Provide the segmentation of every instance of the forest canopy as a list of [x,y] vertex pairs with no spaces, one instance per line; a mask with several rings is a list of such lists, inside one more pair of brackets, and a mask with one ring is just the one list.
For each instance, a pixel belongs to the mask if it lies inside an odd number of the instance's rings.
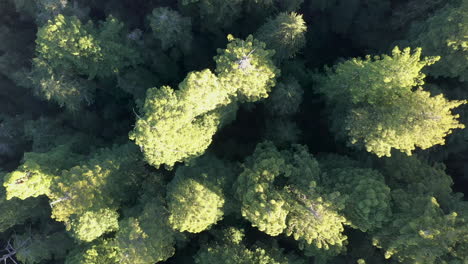
[[0,187],[0,263],[31,264],[219,264],[397,264],[468,264],[468,129],[468,0],[176,0],[1,0],[0,9],[0,175],[3,183]]

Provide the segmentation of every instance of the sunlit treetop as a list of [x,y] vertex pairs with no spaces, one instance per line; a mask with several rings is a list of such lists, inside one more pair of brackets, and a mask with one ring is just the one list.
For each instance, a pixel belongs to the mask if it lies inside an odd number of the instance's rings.
[[452,115],[451,110],[465,103],[465,101],[449,101],[443,95],[431,96],[429,92],[423,91],[420,86],[424,83],[424,74],[420,72],[425,66],[430,65],[440,58],[431,57],[420,59],[421,49],[417,49],[412,53],[408,47],[402,51],[396,47],[392,52],[392,56],[384,55],[373,59],[369,56],[364,60],[355,58],[339,64],[332,69],[326,67],[326,75],[318,76],[319,90],[328,100],[329,105],[334,108],[333,127],[338,136],[347,139],[349,144],[364,148],[378,156],[390,156],[392,147],[410,155],[416,147],[425,149],[438,144],[444,144],[446,136],[454,129],[465,127],[457,121],[459,115]]
[[410,155],[418,147],[422,149],[426,149],[436,145],[441,145],[445,144],[445,137],[450,134],[455,129],[466,127],[458,121],[459,115],[453,115],[451,110],[467,102],[463,101],[449,101],[442,95],[431,97],[429,92],[418,90],[393,102],[396,104],[385,108],[383,106],[356,108],[349,114],[346,124],[351,144],[359,144],[364,145],[367,151],[374,153],[378,156],[390,156],[392,147]]
[[90,78],[108,76],[118,72],[122,68],[136,63],[139,59],[139,54],[124,41],[123,29],[124,25],[113,17],[108,17],[106,21],[101,22],[97,27],[91,21],[84,25],[76,16],[69,16],[57,15],[53,20],[49,20],[47,24],[40,28],[37,34],[36,45],[37,58],[33,59],[46,61],[48,66],[56,72],[74,73],[87,75]]
[[323,188],[317,185],[319,178],[319,166],[317,162],[308,152],[307,147],[296,145],[289,150],[281,152],[269,141],[258,144],[253,155],[247,158],[244,164],[244,171],[240,174],[236,183],[237,196],[241,203],[242,216],[261,231],[272,236],[276,236],[282,233],[292,237],[300,242],[325,251],[335,246],[342,248],[347,238],[343,233],[346,220],[339,211],[344,207],[338,192],[324,192]]
[[70,145],[62,145],[43,153],[36,153],[32,152],[24,154],[23,160],[23,164],[14,171],[5,175],[4,184],[6,191],[6,197],[9,199],[16,197],[24,200],[29,197],[36,197],[42,195],[51,195],[51,187],[53,183],[61,174],[62,170],[69,169],[82,159],[83,157],[70,153]]
[[326,75],[317,77],[317,81],[321,84],[318,90],[325,95],[328,100],[339,103],[348,104],[359,104],[361,103],[370,105],[383,104],[390,104],[400,97],[406,96],[412,92],[413,87],[423,86],[425,75],[420,71],[426,66],[436,63],[441,57],[426,57],[421,60],[421,54],[422,50],[420,48],[414,49],[412,53],[410,48],[400,49],[396,46],[392,52],[392,56],[386,55],[372,57],[369,55],[364,59],[358,58],[354,58],[338,64],[331,68],[325,67]]
[[111,243],[116,249],[117,254],[116,257],[118,263],[132,264],[136,263],[147,264],[152,264],[157,262],[164,261],[173,256],[175,252],[174,245],[175,241],[174,232],[170,227],[168,221],[168,216],[164,205],[161,200],[157,199],[146,201],[141,214],[137,217],[124,218],[119,224],[119,230],[116,235],[115,240]]
[[[151,165],[158,167],[163,164],[170,169],[177,162],[185,162],[202,155],[211,143],[213,136],[220,127],[234,120],[235,113],[237,109],[237,102],[253,102],[267,97],[279,71],[272,62],[271,57],[274,51],[264,50],[264,44],[256,41],[250,36],[246,41],[237,39],[229,35],[230,42],[226,50],[218,50],[219,55],[215,57],[217,76],[208,70],[190,72],[187,76],[179,85],[179,90],[174,90],[166,85],[160,88],[152,88],[148,90],[143,108],[143,116],[137,116],[137,121],[134,129],[129,136],[141,148],[147,162]],[[243,53],[253,51],[248,55]]]
[[113,246],[111,240],[98,239],[91,243],[84,244],[79,247],[74,247],[68,254],[65,261],[65,264],[94,264],[98,263],[103,264],[115,264],[117,255],[117,247]]
[[84,25],[76,16],[65,16],[60,14],[38,29],[36,41],[36,56],[33,60],[33,65],[30,76],[31,80],[36,92],[47,100],[51,100],[70,110],[78,110],[82,103],[92,104],[94,97],[96,87],[91,83],[84,78],[92,79],[96,77],[106,77],[115,76],[122,69],[139,63],[141,58],[137,50],[132,47],[129,39],[124,35],[124,24],[110,16],[105,21],[101,21],[97,26],[90,21]]
[[234,166],[211,155],[206,154],[192,162],[187,166],[182,166],[178,167],[174,177],[167,187],[167,196],[168,210],[170,214],[169,221],[173,229],[183,232],[186,231],[193,233],[198,233],[209,228],[223,218],[227,190],[226,189],[230,187],[229,183],[235,179],[235,170]]
[[191,22],[190,18],[182,17],[178,12],[165,7],[160,7],[154,9],[148,17],[150,24],[150,26],[153,31],[153,36],[161,42],[162,47],[163,51],[175,46],[179,46],[184,49],[188,49],[192,38],[191,27]]
[[137,120],[135,128],[130,134],[130,138],[140,146],[148,163],[157,167],[163,164],[172,167],[177,161],[185,161],[202,154],[209,145],[222,120],[223,115],[222,111],[216,111],[218,107],[226,106],[230,101],[228,94],[215,75],[208,70],[198,72],[191,72],[179,86],[179,90],[176,91],[166,86],[148,89],[145,103],[143,107],[144,115]]
[[228,37],[229,42],[226,49],[218,49],[218,55],[214,57],[216,64],[216,72],[221,82],[239,102],[253,102],[267,97],[272,88],[275,84],[275,78],[279,76],[279,71],[272,61],[272,56],[276,53],[272,50],[265,49],[265,43],[259,41],[250,36],[245,40],[234,38],[231,34]]
[[268,48],[276,50],[275,58],[280,61],[294,57],[306,44],[305,34],[307,27],[301,15],[294,12],[289,13],[280,13],[274,18],[269,20],[254,34],[256,38],[266,43]]

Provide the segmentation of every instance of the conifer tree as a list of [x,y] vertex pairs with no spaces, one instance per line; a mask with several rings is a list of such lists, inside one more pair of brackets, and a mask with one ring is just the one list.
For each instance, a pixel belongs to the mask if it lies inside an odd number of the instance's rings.
[[373,59],[368,55],[365,60],[356,58],[336,65],[333,69],[327,68],[326,75],[317,77],[319,84],[319,91],[324,94],[334,112],[332,119],[334,129],[340,138],[347,138],[349,144],[364,148],[378,156],[390,156],[392,147],[410,155],[413,150],[418,147],[425,149],[438,144],[444,144],[446,136],[455,129],[465,127],[457,121],[458,115],[451,114],[451,110],[465,103],[465,101],[449,101],[442,95],[432,96],[420,87],[424,82],[424,74],[420,72],[422,68],[437,61],[439,57],[431,57],[420,59],[422,49],[416,49],[412,54],[409,48],[402,51],[395,47],[391,56],[384,55]]
[[191,27],[191,22],[190,18],[182,17],[178,12],[165,7],[162,7],[153,9],[152,13],[148,17],[150,24],[150,26],[153,32],[153,36],[160,41],[163,50],[167,50],[172,47],[177,46],[181,48],[185,51],[189,50],[192,38]]
[[49,20],[45,25],[39,28],[36,41],[36,56],[33,60],[33,67],[30,78],[38,94],[48,100],[53,100],[61,106],[65,106],[69,109],[74,110],[78,109],[83,102],[90,104],[93,100],[93,95],[95,88],[92,83],[76,76],[86,76],[89,80],[98,77],[108,77],[114,75],[124,68],[137,64],[140,59],[138,52],[130,45],[129,41],[123,34],[123,24],[112,17],[96,26],[91,21],[84,25],[76,16],[66,16],[59,14],[53,20]]
[[293,255],[285,255],[280,248],[276,245],[269,246],[258,243],[251,249],[247,248],[243,241],[244,233],[243,235],[243,230],[233,228],[229,228],[223,231],[224,236],[220,239],[222,240],[203,246],[194,257],[196,264],[213,264],[218,263],[221,259],[223,263],[232,264],[252,264],[256,263],[287,264],[302,264],[304,262]]
[[378,172],[370,169],[347,167],[343,168],[330,170],[323,176],[325,181],[330,185],[331,190],[339,192],[344,195],[345,206],[343,212],[350,226],[359,229],[364,232],[371,232],[376,229],[381,228],[391,217],[391,205],[390,188],[385,184],[384,177]]
[[276,50],[275,58],[280,61],[294,57],[305,45],[305,33],[307,28],[303,19],[302,16],[294,12],[289,13],[280,13],[273,19],[268,20],[255,34],[255,37],[267,44],[267,47]]
[[320,175],[318,162],[308,153],[306,146],[295,145],[292,149],[281,152],[270,142],[265,142],[258,145],[253,155],[248,158],[244,164],[245,168],[238,178],[236,185],[238,198],[241,202],[241,209],[242,215],[261,231],[273,236],[283,233],[299,241],[302,249],[311,246],[317,250],[328,250],[334,247],[340,248],[336,252],[339,253],[345,244],[346,237],[343,233],[346,220],[339,211],[343,209],[343,203],[338,192],[325,193],[323,187],[319,186]]
[[433,56],[436,55],[441,56],[441,61],[428,69],[429,74],[433,76],[440,77],[438,76],[457,78],[463,81],[468,81],[468,41],[466,37],[468,33],[468,2],[465,0],[457,0],[448,4],[426,20],[419,22],[415,22],[412,26],[407,36],[410,45],[415,46],[422,47],[425,54]]
[[119,224],[120,228],[112,245],[116,247],[117,253],[116,260],[121,263],[130,264],[134,263],[149,264],[164,261],[170,257],[175,253],[174,244],[174,232],[170,227],[168,221],[168,216],[161,200],[157,199],[146,201],[142,213],[137,217],[131,217],[123,219]]
[[237,102],[253,102],[265,98],[275,82],[274,78],[278,74],[278,70],[271,61],[272,51],[264,50],[265,45],[250,37],[245,41],[229,36],[230,42],[225,50],[218,50],[219,55],[215,57],[217,76],[207,69],[199,72],[190,72],[180,84],[178,91],[166,86],[159,88],[152,88],[148,90],[143,109],[144,115],[138,118],[134,129],[129,135],[143,151],[146,161],[151,165],[158,167],[163,164],[170,168],[177,162],[188,161],[203,154],[210,144],[213,136],[220,127],[233,120]]
[[51,187],[61,174],[62,170],[68,169],[75,165],[83,158],[81,156],[71,153],[70,149],[71,145],[61,145],[44,153],[36,153],[32,152],[24,154],[23,160],[23,164],[14,171],[5,175],[4,181],[4,185],[6,189],[6,198],[11,200],[14,196],[23,200],[32,197],[37,197],[41,195],[51,195]]
[[25,233],[21,235],[16,235],[14,238],[14,247],[16,251],[15,258],[23,263],[43,263],[43,261],[49,261],[53,259],[57,260],[64,259],[68,250],[73,247],[73,240],[64,232],[56,232],[49,234],[37,234]]
[[196,160],[188,166],[180,167],[176,170],[175,176],[168,185],[167,190],[168,209],[170,213],[169,222],[174,229],[182,232],[187,231],[193,233],[198,233],[207,229],[222,218],[226,201],[227,183],[232,182],[235,171],[232,165],[226,162],[222,161],[211,155],[205,155]]

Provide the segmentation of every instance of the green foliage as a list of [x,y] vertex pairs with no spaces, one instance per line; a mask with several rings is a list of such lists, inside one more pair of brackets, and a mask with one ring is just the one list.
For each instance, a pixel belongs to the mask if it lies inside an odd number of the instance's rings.
[[180,167],[176,170],[175,176],[167,187],[167,193],[168,209],[170,213],[169,222],[174,229],[182,232],[187,231],[193,233],[198,233],[210,228],[210,226],[221,220],[224,213],[225,199],[223,188],[229,180],[234,178],[232,174],[235,172],[231,165],[212,156],[205,155],[188,166]]
[[90,78],[108,76],[118,72],[122,68],[132,65],[138,61],[138,53],[133,49],[124,43],[119,43],[123,40],[122,36],[123,24],[112,17],[108,17],[106,21],[100,23],[99,27],[95,27],[91,22],[84,24],[76,17],[68,17],[59,15],[38,30],[36,44],[36,51],[38,56],[34,61],[44,61],[46,65],[55,71],[61,71],[67,73],[74,73],[87,75]]
[[457,121],[458,115],[452,115],[451,110],[465,103],[465,101],[449,101],[442,95],[431,97],[429,92],[424,92],[421,87],[414,90],[415,86],[422,85],[424,76],[420,71],[424,66],[434,63],[438,58],[426,58],[420,61],[421,49],[417,49],[413,54],[409,48],[402,51],[395,47],[391,56],[384,55],[371,60],[369,55],[365,60],[353,59],[339,64],[332,70],[327,68],[326,76],[320,76],[316,78],[320,84],[319,91],[325,95],[330,105],[335,105],[336,116],[333,121],[336,130],[342,137],[346,137],[351,145],[363,146],[368,151],[380,156],[390,156],[392,147],[410,155],[413,150],[418,147],[425,149],[438,144],[444,144],[446,135],[450,134],[453,129],[465,127]]
[[36,153],[32,152],[24,154],[23,160],[23,164],[14,171],[5,175],[4,184],[7,193],[6,198],[11,199],[17,197],[23,200],[29,197],[36,197],[42,195],[51,195],[51,187],[53,183],[59,176],[62,170],[70,168],[78,162],[82,157],[70,153],[70,145],[62,145],[43,153]]
[[91,103],[94,91],[93,85],[80,78],[76,78],[75,75],[83,75],[91,79],[95,77],[107,77],[115,75],[122,69],[137,64],[140,59],[138,52],[133,48],[123,34],[123,24],[112,17],[108,17],[106,21],[100,23],[97,28],[91,21],[84,25],[76,16],[68,16],[58,15],[38,30],[36,42],[36,51],[37,57],[33,59],[33,67],[31,75],[32,84],[45,99],[55,101],[61,106],[65,106],[69,109],[76,110],[82,102]]
[[17,260],[23,263],[41,263],[45,260],[62,259],[66,256],[66,252],[73,246],[73,240],[64,232],[56,232],[51,234],[28,234],[16,235],[14,238],[14,247],[17,251],[16,256]]
[[468,41],[466,36],[468,35],[468,1],[453,1],[453,3],[447,5],[425,21],[417,22],[412,25],[407,37],[411,45],[422,47],[425,53],[429,55],[437,55],[441,56],[441,61],[432,67],[428,69],[429,74],[437,77],[441,76],[458,78],[462,81],[467,81],[468,71]]
[[364,232],[371,231],[382,227],[391,217],[391,204],[390,189],[385,183],[383,176],[376,171],[369,169],[364,169],[348,167],[341,169],[333,169],[328,172],[324,176],[331,186],[332,190],[345,194],[345,203],[344,214],[352,227],[359,229]]
[[98,211],[88,211],[79,216],[76,220],[72,220],[71,225],[75,235],[77,239],[84,241],[91,241],[99,237],[106,232],[118,230],[118,212],[105,208]]
[[153,36],[161,42],[162,48],[164,51],[172,47],[177,46],[181,47],[184,50],[188,50],[190,47],[190,43],[192,39],[191,26],[191,22],[190,18],[182,17],[178,12],[164,7],[153,9],[152,14],[148,16],[148,21],[149,19],[151,29],[153,30]]
[[41,207],[41,203],[39,199],[31,198],[25,200],[21,200],[17,198],[13,198],[8,200],[6,198],[6,192],[4,188],[0,186],[0,210],[4,213],[0,219],[0,232],[5,232],[9,228],[18,225],[23,224],[27,220],[31,218],[40,217],[44,216],[44,211]]
[[235,39],[231,34],[228,37],[229,42],[225,50],[218,49],[218,55],[214,57],[216,64],[216,72],[221,82],[230,92],[234,96],[241,102],[254,102],[267,97],[271,89],[275,84],[275,77],[279,76],[279,71],[273,63],[272,58],[274,51],[265,49],[265,43],[255,40],[251,35],[245,40]]
[[98,263],[107,264],[115,264],[116,260],[115,259],[117,255],[116,248],[112,246],[108,240],[97,240],[89,245],[82,247],[76,247],[68,254],[66,259],[65,264],[94,264]]
[[103,233],[114,230],[117,226],[116,222],[118,215],[115,211],[121,201],[124,201],[125,197],[120,197],[122,192],[128,191],[128,185],[134,181],[143,173],[136,148],[133,145],[129,144],[109,149],[103,149],[94,154],[90,159],[68,170],[63,171],[62,176],[54,182],[52,193],[48,195],[51,200],[50,204],[52,208],[52,217],[59,221],[65,222],[67,229],[72,231],[77,238],[90,241],[98,237]]
[[120,227],[113,244],[117,249],[118,255],[116,258],[118,262],[128,264],[138,263],[145,264],[150,264],[168,259],[175,253],[174,245],[174,231],[170,228],[164,206],[159,200],[153,200],[146,203],[140,216],[136,218],[132,217],[126,218],[119,223]]
[[454,261],[462,261],[466,260],[463,251],[458,252],[459,249],[463,250],[463,246],[458,247],[467,243],[466,239],[468,227],[465,215],[460,215],[456,212],[444,213],[434,197],[412,195],[405,191],[399,190],[392,193],[397,199],[396,203],[397,209],[391,224],[382,229],[373,236],[373,245],[385,249],[385,257],[395,259],[402,263],[449,263],[442,260],[443,259]]
[[241,16],[243,0],[233,0],[229,1],[219,0],[178,0],[179,4],[184,8],[192,9],[196,9],[196,14],[204,21],[203,26],[204,27],[211,31],[215,31],[218,30],[218,27],[223,28],[229,27],[236,20]]
[[260,230],[272,236],[284,233],[307,245],[312,244],[314,248],[327,250],[332,246],[342,247],[347,237],[342,234],[346,220],[339,212],[342,208],[339,193],[322,194],[322,188],[317,185],[319,178],[319,166],[315,159],[309,154],[306,147],[295,145],[292,150],[280,152],[272,143],[266,142],[257,145],[255,153],[246,160],[244,170],[240,175],[236,184],[238,198],[242,204],[241,210],[244,217]]
[[[251,249],[247,248],[242,241],[242,236],[238,236],[239,232],[231,233],[227,231],[227,237],[225,237],[223,242],[219,243],[211,243],[211,245],[206,245],[200,249],[198,253],[194,257],[196,264],[212,264],[219,263],[220,260],[227,264],[258,264],[256,263],[265,264],[299,264],[306,263],[292,255],[285,255],[277,245],[267,246],[259,243]],[[237,235],[234,237],[229,237],[229,235]]]
[[221,123],[222,111],[216,111],[217,107],[228,104],[230,101],[215,75],[208,70],[200,72],[191,72],[181,84],[179,90],[175,91],[165,85],[159,89],[153,88],[148,90],[143,110],[145,115],[136,122],[135,128],[130,134],[130,139],[134,140],[142,149],[148,164],[158,167],[163,163],[171,167],[178,161],[185,161],[202,154],[210,144],[213,136]]
[[304,92],[300,85],[296,79],[292,78],[279,83],[274,88],[267,100],[265,100],[265,104],[266,108],[270,115],[277,116],[283,116],[292,115],[298,112],[300,105],[302,102]]
[[[211,143],[213,136],[219,127],[231,120],[236,101],[256,101],[268,96],[270,89],[274,84],[275,75],[278,71],[270,59],[272,52],[263,49],[264,44],[254,41],[250,36],[246,42],[234,38],[225,51],[218,50],[219,55],[215,57],[217,64],[217,76],[207,69],[199,72],[190,72],[176,91],[167,86],[148,89],[144,107],[143,105],[144,116],[138,119],[134,129],[130,134],[130,139],[135,140],[136,144],[140,146],[145,156],[146,161],[151,165],[158,167],[163,164],[170,168],[177,162],[188,161],[204,153]],[[247,47],[255,48],[255,55],[251,54],[252,58],[244,58],[248,61],[245,68],[241,68],[238,60],[242,58],[244,42]]]
[[275,58],[280,61],[294,57],[306,44],[305,34],[307,27],[301,15],[294,12],[289,13],[280,13],[273,19],[268,20],[255,34],[256,38],[266,43],[268,48],[274,49],[276,51]]

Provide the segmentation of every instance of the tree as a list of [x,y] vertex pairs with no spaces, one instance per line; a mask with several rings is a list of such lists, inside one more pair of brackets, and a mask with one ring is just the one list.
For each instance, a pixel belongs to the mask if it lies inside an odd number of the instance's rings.
[[216,31],[220,28],[226,28],[232,25],[232,23],[240,17],[242,12],[242,5],[245,0],[235,0],[226,2],[222,0],[178,0],[179,4],[183,9],[194,10],[194,15],[192,16],[197,16],[203,21],[202,26],[211,31]]
[[306,44],[305,35],[307,28],[303,19],[302,16],[294,12],[289,13],[280,13],[273,19],[268,20],[265,24],[261,26],[254,36],[267,44],[267,47],[276,50],[275,58],[280,61],[294,57]]
[[371,232],[376,229],[381,228],[391,217],[391,203],[390,188],[385,184],[384,177],[378,172],[370,169],[360,168],[346,167],[329,170],[324,176],[324,181],[328,182],[331,190],[336,191],[343,194],[345,203],[343,212],[348,222],[347,224],[364,232]]
[[255,39],[250,35],[245,41],[235,38],[231,35],[228,35],[229,42],[225,50],[218,49],[218,55],[214,57],[216,64],[216,72],[222,84],[229,90],[231,95],[236,97],[239,102],[254,102],[268,97],[268,94],[275,85],[275,78],[279,75],[279,71],[273,63],[272,58],[274,51],[265,49],[266,45],[262,42]]
[[69,169],[82,159],[82,157],[70,152],[70,145],[60,145],[44,153],[25,153],[23,159],[23,164],[14,171],[5,175],[4,184],[6,191],[6,198],[9,199],[16,197],[23,200],[32,197],[37,197],[41,195],[45,195],[50,196],[52,192],[51,189],[54,182],[60,175],[62,170]]
[[391,223],[374,234],[373,239],[374,246],[385,249],[385,257],[395,259],[403,263],[461,263],[461,261],[466,260],[466,254],[459,250],[464,250],[464,246],[467,242],[467,229],[466,215],[455,212],[446,213],[442,211],[435,197],[414,195],[407,191],[402,189],[393,191],[392,196],[394,197],[396,206],[394,215]]
[[444,210],[447,210],[452,202],[453,189],[452,191],[453,180],[452,177],[445,172],[445,166],[441,163],[430,164],[419,157],[415,155],[409,157],[405,155],[397,153],[391,157],[383,159],[379,164],[379,167],[385,177],[388,184],[392,189],[407,189],[414,193],[422,195],[429,195],[437,199],[438,202]]
[[160,41],[163,50],[167,50],[172,47],[177,46],[185,51],[189,51],[192,38],[191,27],[191,22],[190,18],[182,17],[178,12],[165,7],[161,7],[153,9],[152,13],[148,17],[153,34],[156,39]]
[[235,172],[233,165],[218,159],[210,155],[204,155],[196,160],[188,166],[180,167],[176,170],[175,176],[167,187],[167,195],[168,209],[170,213],[169,221],[173,229],[183,232],[186,231],[193,233],[198,233],[210,228],[214,224],[223,218],[226,199],[227,183],[234,179],[233,175]]
[[126,193],[134,182],[145,173],[139,158],[138,151],[134,145],[130,144],[125,145],[117,146],[112,149],[102,149],[96,152],[90,159],[62,172],[62,176],[55,181],[51,189],[51,194],[48,195],[51,200],[50,204],[52,208],[52,217],[58,221],[64,222],[67,228],[78,239],[90,242],[106,232],[115,230],[117,227],[117,220],[119,215],[116,211],[120,204],[130,197],[122,197],[121,193]]
[[227,228],[229,229],[223,230],[224,236],[221,241],[203,246],[194,257],[196,264],[212,264],[219,263],[219,261],[223,259],[223,263],[232,264],[252,264],[257,263],[286,264],[302,264],[304,262],[293,255],[285,255],[277,245],[265,245],[258,243],[251,249],[247,248],[243,241],[243,231],[233,228]]
[[50,234],[34,233],[35,234],[27,233],[14,236],[14,247],[16,251],[16,259],[24,263],[40,263],[46,260],[56,259],[57,260],[64,259],[68,250],[73,247],[73,240],[64,232],[55,232]]
[[424,75],[419,71],[425,66],[433,64],[439,58],[433,57],[425,58],[421,61],[421,49],[417,49],[412,54],[409,48],[402,51],[395,47],[391,56],[385,55],[371,59],[369,55],[365,60],[354,59],[338,64],[333,69],[327,68],[325,76],[318,76],[319,92],[324,94],[329,104],[334,106],[334,114],[332,118],[333,128],[340,138],[348,138],[348,144],[362,147],[378,156],[390,156],[392,147],[410,155],[413,150],[418,147],[425,149],[437,144],[444,144],[444,137],[451,133],[453,129],[465,127],[457,121],[458,115],[452,115],[451,110],[467,102],[464,101],[449,101],[442,95],[431,97],[429,92],[424,91],[418,86],[423,84]]
[[[246,42],[229,37],[231,41],[226,50],[218,50],[219,55],[215,57],[217,76],[207,69],[199,72],[190,72],[176,91],[167,86],[149,89],[143,107],[144,115],[138,118],[134,129],[129,136],[143,151],[146,161],[151,165],[158,167],[163,164],[170,168],[177,162],[185,162],[203,154],[211,143],[213,136],[221,126],[233,120],[232,116],[236,110],[236,102],[253,102],[267,97],[278,71],[271,60],[272,51],[263,50],[264,44],[256,41],[249,37]],[[255,53],[245,56],[244,43],[247,48],[255,49]]]
[[244,171],[240,174],[236,184],[238,198],[241,202],[241,209],[242,215],[261,231],[272,236],[276,236],[283,233],[299,241],[302,249],[310,245],[318,250],[327,250],[334,247],[343,248],[346,238],[343,233],[346,220],[340,213],[343,204],[340,200],[340,194],[336,192],[327,193],[318,185],[320,177],[319,166],[317,162],[308,152],[306,146],[294,145],[292,149],[281,152],[270,142],[265,142],[258,144],[253,155],[247,158]]
[[25,223],[29,219],[41,218],[47,213],[42,206],[44,205],[40,199],[30,198],[25,200],[21,200],[17,198],[13,198],[8,200],[6,198],[6,192],[4,188],[0,186],[0,209],[3,213],[0,219],[0,232],[5,232],[10,228],[16,225],[20,225]]
[[157,262],[164,261],[175,254],[174,243],[174,232],[170,227],[168,221],[168,216],[161,200],[155,199],[149,201],[145,204],[142,213],[137,217],[131,217],[123,219],[119,224],[120,228],[112,245],[117,248],[117,252],[116,260],[121,263],[131,264],[132,263],[151,264]]
[[82,102],[92,103],[94,89],[92,83],[76,76],[85,76],[89,79],[113,76],[124,68],[137,64],[140,59],[139,52],[130,46],[130,41],[123,33],[123,24],[112,17],[108,17],[106,21],[100,23],[97,28],[91,21],[84,25],[76,16],[64,16],[60,14],[43,26],[39,28],[36,41],[36,56],[33,60],[33,68],[31,74],[32,85],[37,88],[38,93],[47,99],[55,101],[61,106],[66,106],[72,110],[77,109]]
[[436,77],[447,77],[458,78],[462,81],[467,81],[468,71],[468,42],[465,37],[468,33],[468,2],[464,0],[459,0],[452,3],[448,4],[433,15],[429,17],[424,21],[413,23],[407,35],[410,45],[422,47],[425,54],[430,55],[440,55],[441,59],[439,63],[428,69],[428,73]]
[[116,258],[116,249],[110,245],[109,241],[100,239],[95,241],[91,244],[87,244],[84,246],[76,247],[69,252],[65,261],[66,264],[92,264],[97,263],[108,264],[112,264],[116,263],[115,256]]

